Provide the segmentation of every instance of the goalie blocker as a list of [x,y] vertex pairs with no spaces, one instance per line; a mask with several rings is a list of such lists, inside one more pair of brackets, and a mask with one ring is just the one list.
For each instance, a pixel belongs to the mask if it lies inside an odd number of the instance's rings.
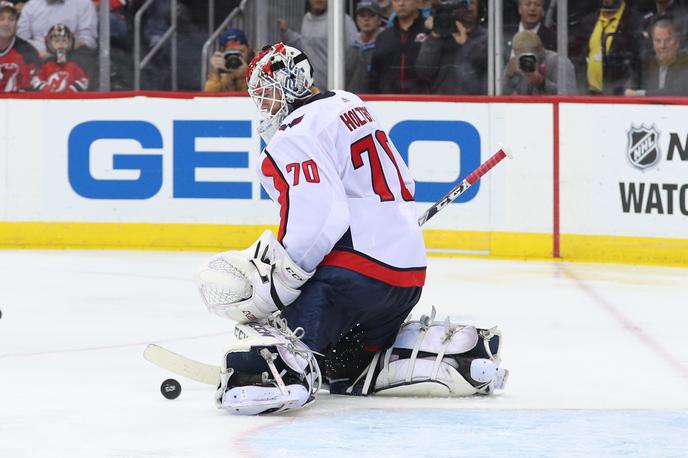
[[239,251],[226,251],[213,256],[208,263],[203,265],[197,276],[197,284],[204,302],[209,311],[221,317],[228,318],[238,322],[256,322],[294,302],[300,295],[300,287],[313,276],[313,272],[307,272],[300,268],[289,256],[285,249],[276,239],[272,231],[267,230],[249,248]]

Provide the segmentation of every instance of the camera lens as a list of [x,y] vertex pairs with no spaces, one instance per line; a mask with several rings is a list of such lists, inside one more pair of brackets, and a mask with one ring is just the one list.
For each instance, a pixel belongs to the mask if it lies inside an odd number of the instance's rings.
[[535,55],[530,53],[525,53],[520,55],[518,61],[519,67],[521,71],[528,73],[532,73],[536,71],[537,60]]
[[243,65],[243,62],[240,51],[228,51],[224,53],[225,68],[228,70],[235,70]]

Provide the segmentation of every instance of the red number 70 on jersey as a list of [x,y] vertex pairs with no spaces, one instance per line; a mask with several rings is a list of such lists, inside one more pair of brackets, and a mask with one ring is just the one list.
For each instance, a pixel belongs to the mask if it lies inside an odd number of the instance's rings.
[[408,201],[414,201],[413,196],[406,187],[394,155],[389,145],[388,139],[384,131],[376,130],[374,140],[372,133],[351,144],[351,153],[354,169],[358,169],[364,165],[362,154],[367,152],[370,166],[371,179],[373,190],[379,197],[381,201],[394,201],[394,195],[390,189],[384,173],[382,162],[375,141],[381,146],[387,157],[391,162],[395,168],[400,187],[403,200]]
[[309,160],[302,163],[294,162],[286,165],[286,169],[287,173],[293,173],[293,186],[297,186],[300,181],[300,171],[303,170],[303,174],[306,182],[313,183],[319,183],[320,179],[317,166],[314,160]]
[[[371,181],[373,190],[379,197],[381,201],[394,201],[394,196],[388,185],[375,141],[377,141],[394,167],[399,181],[402,197],[406,201],[412,201],[413,197],[407,188],[404,182],[393,152],[390,148],[387,137],[384,131],[379,130],[375,132],[375,140],[373,134],[369,134],[353,143],[351,147],[352,164],[356,170],[365,165],[362,157],[363,153],[367,153],[370,165]],[[319,183],[320,179],[316,163],[312,159],[301,163],[297,162],[286,164],[286,172],[293,174],[293,186],[299,186],[301,170],[307,183]]]

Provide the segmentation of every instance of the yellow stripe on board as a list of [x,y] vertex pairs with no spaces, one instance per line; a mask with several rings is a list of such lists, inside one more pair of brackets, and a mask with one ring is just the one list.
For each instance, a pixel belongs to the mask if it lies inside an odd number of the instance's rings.
[[499,232],[475,231],[456,231],[424,230],[424,237],[426,246],[432,255],[449,256],[460,254],[470,255],[470,252],[497,257],[516,258],[552,258],[552,234]]
[[[0,222],[0,248],[29,248],[94,249],[140,249],[206,251],[219,251],[231,249],[244,249],[256,240],[265,229],[277,230],[276,226],[183,224],[112,223]],[[543,258],[551,257],[551,236],[547,234],[508,233],[477,231],[455,231],[425,230],[424,236],[427,247],[433,254],[454,256],[457,251],[467,254],[483,254],[502,257]]]
[[[277,226],[259,225],[160,224],[134,223],[66,223],[44,222],[0,222],[0,248],[63,249],[137,249],[191,251],[219,251],[245,248],[255,241],[266,228],[277,232]],[[611,262],[640,264],[678,265],[688,266],[688,239],[676,239],[574,235],[562,234],[561,239],[561,258],[568,261]],[[432,256],[480,255],[503,258],[540,259],[552,257],[552,234],[501,232],[424,230],[424,236],[427,248]]]
[[0,223],[0,248],[77,249],[138,249],[200,251],[221,251],[231,249],[242,249],[248,247],[261,235],[264,230],[270,228],[276,232],[277,228],[272,226],[236,225],[123,223],[60,223],[26,222],[12,223]]
[[564,260],[600,262],[680,266],[688,266],[688,239],[677,239],[642,237],[581,235],[561,234],[560,254]]

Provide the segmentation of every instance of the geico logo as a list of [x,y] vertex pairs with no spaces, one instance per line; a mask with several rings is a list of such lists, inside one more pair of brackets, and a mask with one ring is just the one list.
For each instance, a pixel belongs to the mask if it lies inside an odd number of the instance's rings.
[[[70,133],[68,141],[68,174],[70,185],[77,194],[91,199],[146,199],[155,196],[161,189],[163,182],[163,154],[120,154],[112,152],[112,170],[134,170],[138,172],[137,179],[96,179],[90,172],[91,159],[90,148],[95,141],[106,139],[128,139],[137,141],[143,149],[163,149],[162,135],[157,127],[149,122],[137,121],[88,121],[75,126]],[[249,151],[225,152],[205,152],[196,150],[196,138],[252,138],[251,121],[247,120],[214,121],[173,121],[173,198],[225,198],[248,199],[252,198],[252,185],[251,181],[215,182],[200,181],[196,179],[196,168],[249,168]],[[257,140],[256,149],[260,146]]]
[[[169,145],[164,145],[162,133],[154,124],[143,120],[115,121],[98,120],[78,124],[70,132],[68,142],[68,176],[71,187],[80,196],[92,199],[124,199],[139,200],[152,198],[160,192],[165,178],[163,174],[163,151],[170,151]],[[411,170],[426,181],[415,181],[415,200],[421,202],[436,202],[455,184],[481,164],[481,137],[475,126],[465,121],[422,120],[404,120],[392,126],[389,136],[407,165],[410,153],[419,172]],[[269,199],[262,189],[259,197],[254,195],[252,181],[202,181],[196,178],[196,170],[202,168],[243,169],[249,168],[249,154],[257,154],[264,145],[255,136],[255,151],[205,152],[196,150],[196,140],[202,138],[253,138],[251,120],[176,120],[172,126],[172,198]],[[152,150],[139,154],[111,152],[111,171],[128,170],[137,172],[136,179],[95,178],[91,171],[91,147],[97,140],[135,140],[142,150]],[[455,203],[468,202],[476,196],[480,188],[479,181],[457,199]]]
[[[396,124],[389,130],[389,136],[405,162],[409,165],[409,154],[413,152],[413,160],[410,165],[415,177],[415,200],[419,202],[436,202],[446,194],[449,189],[462,180],[473,170],[481,165],[481,137],[477,128],[468,122],[452,120],[406,120]],[[478,181],[452,203],[464,203],[473,200],[479,192],[481,181]],[[429,181],[419,181],[420,175],[413,166],[420,166],[420,170],[430,170],[429,175],[439,174],[443,179]],[[438,160],[435,155],[442,151],[445,161]],[[411,147],[418,142],[417,147]]]

